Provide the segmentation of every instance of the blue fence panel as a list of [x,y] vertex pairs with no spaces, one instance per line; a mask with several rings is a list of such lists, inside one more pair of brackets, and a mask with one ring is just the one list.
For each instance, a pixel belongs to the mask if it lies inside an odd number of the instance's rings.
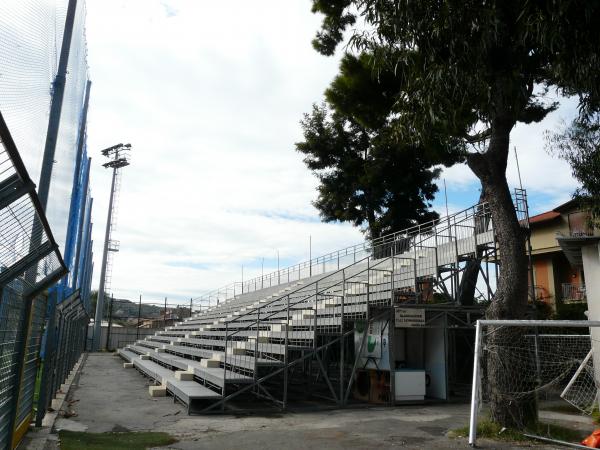
[[68,63],[68,69],[55,156],[47,208],[46,213],[57,241],[61,248],[66,248],[71,203],[71,197],[73,193],[73,182],[77,160],[77,152],[80,136],[80,123],[83,111],[86,85],[88,80],[87,53],[84,27],[85,23],[85,2],[78,1]]

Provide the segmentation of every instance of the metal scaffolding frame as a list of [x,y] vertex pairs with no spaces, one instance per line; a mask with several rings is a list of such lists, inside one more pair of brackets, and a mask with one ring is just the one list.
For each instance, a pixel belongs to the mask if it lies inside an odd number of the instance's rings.
[[[176,398],[187,404],[189,413],[219,413],[240,408],[239,402],[250,402],[249,410],[258,408],[262,401],[284,411],[300,399],[309,397],[324,400],[330,406],[341,407],[348,404],[367,334],[363,332],[360,343],[351,346],[350,339],[360,322],[364,330],[381,319],[387,329],[394,330],[394,311],[398,308],[417,308],[425,310],[427,320],[422,328],[446,328],[444,342],[456,346],[457,330],[473,332],[475,320],[482,318],[486,304],[492,300],[498,273],[497,245],[489,205],[480,203],[450,216],[384,237],[375,243],[352,247],[350,262],[337,269],[243,294],[234,288],[219,291],[234,294],[220,297],[207,308],[196,308],[193,317],[119,350],[120,354],[144,374],[162,384]],[[459,295],[466,267],[473,260],[478,266],[479,283],[475,287],[477,299],[473,306],[460,305]],[[514,194],[515,209],[522,227],[528,228],[526,191],[519,189]],[[172,380],[173,371],[192,372],[196,396],[186,395],[180,382]],[[394,400],[393,383],[389,381],[389,404]],[[450,366],[467,365],[462,361],[446,361]]]

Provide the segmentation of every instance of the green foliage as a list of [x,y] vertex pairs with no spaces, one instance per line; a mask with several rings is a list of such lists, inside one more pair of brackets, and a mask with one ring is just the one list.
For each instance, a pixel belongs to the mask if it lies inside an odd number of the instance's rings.
[[326,92],[326,104],[314,106],[311,114],[306,114],[302,122],[304,141],[296,144],[297,150],[305,155],[304,163],[319,177],[318,198],[314,203],[325,221],[346,221],[360,227],[373,238],[423,222],[437,218],[437,214],[429,211],[437,187],[434,181],[439,176],[439,169],[431,167],[435,164],[454,162],[453,156],[447,154],[443,145],[438,142],[409,142],[399,143],[390,124],[394,101],[393,93],[401,80],[390,71],[382,72],[377,76],[370,68],[371,55],[364,54],[359,57],[347,55],[342,59],[340,72]]
[[592,412],[591,416],[595,424],[600,424],[600,411],[596,406]]
[[552,306],[548,303],[543,301],[535,300],[535,320],[547,320],[551,318],[554,312]]
[[[556,86],[566,93],[580,95],[585,106],[594,107],[597,103],[600,84],[597,68],[599,63],[597,29],[600,7],[596,2],[579,1],[561,2],[548,1],[528,2],[513,0],[417,0],[399,2],[392,0],[357,0],[329,1],[313,0],[313,11],[325,14],[323,25],[315,40],[316,50],[329,55],[344,38],[344,31],[357,22],[366,24],[364,28],[354,29],[350,39],[350,47],[374,52],[378,56],[377,67],[387,66],[405,74],[405,92],[410,98],[398,98],[399,102],[417,107],[415,116],[421,124],[425,120],[454,122],[460,126],[463,120],[455,121],[460,115],[472,113],[472,122],[490,123],[499,113],[508,113],[514,121],[539,121],[554,106],[545,86]],[[542,88],[534,90],[535,83]]]
[[323,12],[325,15],[322,26],[322,31],[317,33],[317,37],[313,41],[313,45],[317,50],[326,55],[333,55],[336,45],[343,39],[343,32],[346,27],[354,24],[356,20],[354,15],[345,11],[350,2],[346,0],[313,0],[313,12]]
[[90,299],[91,311],[92,317],[95,313],[98,295],[98,291],[96,290],[91,290],[90,293]]
[[581,117],[575,120],[568,126],[556,133],[547,135],[547,148],[551,153],[556,154],[571,165],[573,177],[581,183],[581,187],[575,192],[575,197],[578,198],[583,208],[590,211],[592,220],[596,225],[600,225],[600,115],[596,114],[589,117]]
[[587,310],[587,303],[579,303],[565,304],[561,303],[557,304],[556,314],[554,318],[556,320],[587,320],[585,313]]
[[78,432],[62,430],[59,432],[60,444],[61,450],[103,450],[107,449],[116,450],[143,450],[148,448],[169,445],[178,441],[168,433],[160,432],[118,432],[96,433]]
[[579,97],[582,116],[590,115],[600,107],[600,45],[597,29],[600,18],[600,3],[577,0],[566,2],[545,1],[525,2],[514,0],[411,0],[403,2],[392,0],[346,0],[333,2],[313,0],[313,11],[324,14],[323,26],[315,40],[315,49],[329,55],[349,35],[343,32],[358,22],[362,27],[354,27],[349,38],[349,48],[371,54],[373,71],[381,72],[390,71],[403,79],[393,94],[395,118],[393,124],[399,140],[438,136],[440,141],[449,143],[450,137],[464,144],[453,147],[459,151],[470,150],[466,161],[483,183],[493,178],[505,184],[506,161],[508,154],[508,135],[517,122],[538,122],[557,107],[553,90]]

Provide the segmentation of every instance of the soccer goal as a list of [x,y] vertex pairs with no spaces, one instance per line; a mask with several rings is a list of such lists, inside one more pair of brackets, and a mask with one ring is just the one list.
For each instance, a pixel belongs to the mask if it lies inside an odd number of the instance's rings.
[[583,415],[591,415],[598,407],[598,395],[600,367],[600,321],[516,320],[479,320],[476,326],[470,422],[469,444],[475,447],[477,436],[477,425],[480,417],[510,424],[540,438],[552,440],[557,433],[557,426],[568,419]]

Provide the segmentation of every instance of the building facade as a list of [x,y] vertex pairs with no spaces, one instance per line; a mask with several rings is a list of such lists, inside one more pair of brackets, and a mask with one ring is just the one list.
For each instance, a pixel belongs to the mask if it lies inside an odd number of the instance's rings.
[[585,274],[583,268],[572,266],[561,249],[557,240],[557,236],[570,236],[577,237],[598,235],[600,231],[591,226],[589,213],[581,208],[576,200],[571,200],[551,210],[537,215],[530,218],[531,240],[531,250],[533,270],[533,283],[536,300],[544,302],[555,308],[559,304],[586,302],[585,289]]

